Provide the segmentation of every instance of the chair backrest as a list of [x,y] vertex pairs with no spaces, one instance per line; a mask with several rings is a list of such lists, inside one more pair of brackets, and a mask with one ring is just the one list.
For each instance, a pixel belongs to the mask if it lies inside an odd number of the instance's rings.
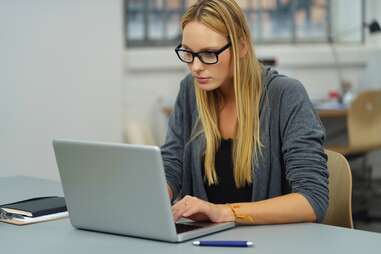
[[381,90],[369,90],[371,91],[366,91],[358,95],[355,100],[351,104],[348,113],[348,126],[349,146],[355,148],[359,148],[365,150],[369,150],[379,148],[381,147]]
[[329,185],[329,206],[325,218],[323,222],[325,224],[344,227],[353,228],[352,211],[352,206],[351,202],[352,194],[352,178],[350,168],[348,162],[344,156],[334,151],[326,150],[326,153],[328,157]]

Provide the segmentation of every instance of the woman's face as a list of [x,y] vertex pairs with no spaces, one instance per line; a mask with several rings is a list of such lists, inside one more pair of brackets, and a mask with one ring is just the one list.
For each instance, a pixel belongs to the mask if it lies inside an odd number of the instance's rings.
[[[193,76],[197,81],[199,88],[209,91],[219,88],[226,88],[233,85],[233,70],[231,62],[231,48],[229,47],[218,55],[218,62],[214,64],[206,64],[200,61],[199,57],[194,57],[194,62],[187,65]],[[186,25],[183,30],[182,47],[193,52],[208,51],[217,51],[224,47],[228,42],[227,38],[197,21],[193,21]]]

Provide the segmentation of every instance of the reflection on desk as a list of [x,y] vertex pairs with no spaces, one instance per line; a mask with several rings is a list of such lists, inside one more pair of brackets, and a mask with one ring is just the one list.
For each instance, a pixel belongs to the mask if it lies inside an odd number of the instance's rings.
[[[168,243],[109,234],[78,230],[72,227],[68,219],[54,221],[21,227],[0,223],[0,229],[1,249],[2,253],[79,253],[147,253],[217,253],[222,254],[236,252],[236,248],[205,248],[192,246],[192,240],[184,243]],[[309,253],[354,253],[358,254],[363,252],[372,253],[378,253],[381,240],[381,234],[312,223],[303,223],[299,224],[255,226],[243,226],[197,239],[222,240],[246,240],[254,242],[254,247],[239,249],[239,253],[284,253],[288,254]],[[0,202],[1,200],[2,186],[6,185],[8,178],[0,178]],[[29,190],[15,187],[13,191],[9,189],[8,193],[21,192]],[[32,186],[35,179],[31,178],[28,186]],[[37,188],[43,189],[44,185]],[[59,183],[55,183],[58,188]]]

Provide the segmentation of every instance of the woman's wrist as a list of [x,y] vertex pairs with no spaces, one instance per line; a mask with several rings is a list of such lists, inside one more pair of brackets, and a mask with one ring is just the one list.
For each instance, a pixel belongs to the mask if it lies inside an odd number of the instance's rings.
[[225,205],[222,204],[218,205],[217,205],[219,209],[220,213],[220,221],[223,222],[235,221],[235,217],[233,212],[230,208],[229,205]]
[[236,204],[227,204],[226,206],[230,209],[234,217],[234,221],[237,223],[242,224],[255,224],[255,222],[253,216],[242,211],[242,205]]

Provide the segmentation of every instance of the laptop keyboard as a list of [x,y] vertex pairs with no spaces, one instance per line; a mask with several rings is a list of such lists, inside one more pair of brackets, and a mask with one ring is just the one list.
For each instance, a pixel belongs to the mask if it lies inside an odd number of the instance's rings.
[[192,225],[188,224],[176,223],[175,225],[176,227],[177,234],[186,232],[200,228],[202,228],[202,226],[198,225]]

